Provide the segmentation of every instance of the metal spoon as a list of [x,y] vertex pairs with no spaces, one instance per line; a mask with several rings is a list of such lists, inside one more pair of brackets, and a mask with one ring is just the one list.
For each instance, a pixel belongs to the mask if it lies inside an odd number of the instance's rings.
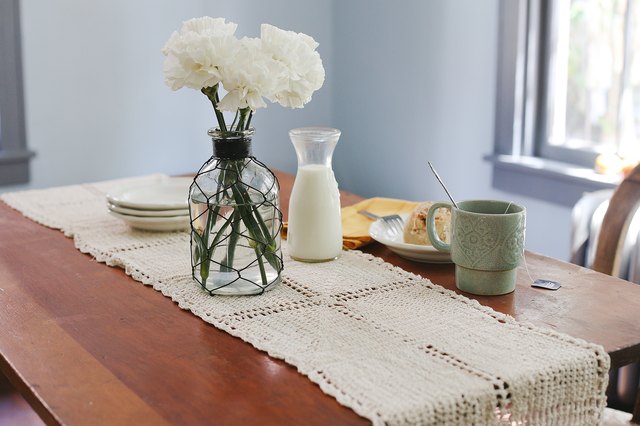
[[428,164],[436,178],[441,185],[451,201],[456,208],[458,208],[458,206],[456,202],[451,195],[447,188],[438,174],[431,163],[429,161]]

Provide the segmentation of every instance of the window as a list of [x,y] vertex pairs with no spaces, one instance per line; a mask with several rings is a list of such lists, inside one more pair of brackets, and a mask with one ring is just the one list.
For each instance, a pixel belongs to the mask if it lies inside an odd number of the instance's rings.
[[2,31],[2,37],[0,37],[0,70],[0,185],[27,182],[29,178],[28,161],[34,154],[27,150],[24,123],[24,112],[22,88],[19,12],[18,0],[0,1],[0,27]]
[[[570,206],[586,191],[615,186],[621,177],[618,172],[625,163],[631,166],[640,158],[640,52],[635,52],[632,46],[640,46],[640,0],[515,0],[503,0],[501,4],[496,125],[496,146],[494,156],[494,186],[500,189],[515,191]],[[593,168],[597,164],[600,171],[614,171],[609,174],[596,173]]]
[[541,154],[546,157],[561,158],[591,167],[597,154],[615,155],[637,163],[640,150],[640,57],[631,46],[640,46],[640,0],[572,0],[552,3],[551,8],[548,12],[551,25],[549,48],[548,76],[549,108],[548,113],[547,140],[541,147]]

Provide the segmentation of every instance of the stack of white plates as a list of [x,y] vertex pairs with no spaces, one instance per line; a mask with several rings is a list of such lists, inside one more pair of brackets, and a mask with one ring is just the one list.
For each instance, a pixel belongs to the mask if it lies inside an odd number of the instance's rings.
[[134,228],[157,231],[171,231],[188,229],[190,221],[188,201],[191,178],[171,178],[163,177],[155,181],[137,185],[122,187],[114,190],[107,194],[107,203],[110,214],[124,221]]

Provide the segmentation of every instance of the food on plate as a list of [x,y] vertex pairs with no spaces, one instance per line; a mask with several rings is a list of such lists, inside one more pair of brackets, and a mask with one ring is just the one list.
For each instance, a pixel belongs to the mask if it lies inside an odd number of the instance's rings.
[[[416,206],[410,215],[405,225],[403,238],[405,243],[421,245],[432,245],[431,241],[427,233],[426,224],[427,213],[434,203],[430,201],[426,201]],[[451,213],[449,209],[439,208],[435,215],[435,219],[436,231],[440,239],[447,243],[451,242],[450,241]]]

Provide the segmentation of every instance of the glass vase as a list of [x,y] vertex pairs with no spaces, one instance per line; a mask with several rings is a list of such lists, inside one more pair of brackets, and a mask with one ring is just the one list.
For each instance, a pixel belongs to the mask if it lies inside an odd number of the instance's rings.
[[340,195],[332,167],[332,155],[341,133],[338,129],[315,127],[308,127],[290,130],[290,137],[297,154],[298,166],[289,204],[287,242],[289,255],[296,260],[311,262],[321,262],[335,259],[340,255],[342,248],[342,231],[340,201]]
[[283,264],[281,250],[282,213],[279,207],[279,185],[276,177],[266,166],[251,155],[251,141],[254,130],[236,131],[223,131],[211,128],[208,133],[213,140],[213,155],[199,170],[190,188],[191,252],[192,276],[209,294],[228,295],[248,295],[259,294],[279,283]]

